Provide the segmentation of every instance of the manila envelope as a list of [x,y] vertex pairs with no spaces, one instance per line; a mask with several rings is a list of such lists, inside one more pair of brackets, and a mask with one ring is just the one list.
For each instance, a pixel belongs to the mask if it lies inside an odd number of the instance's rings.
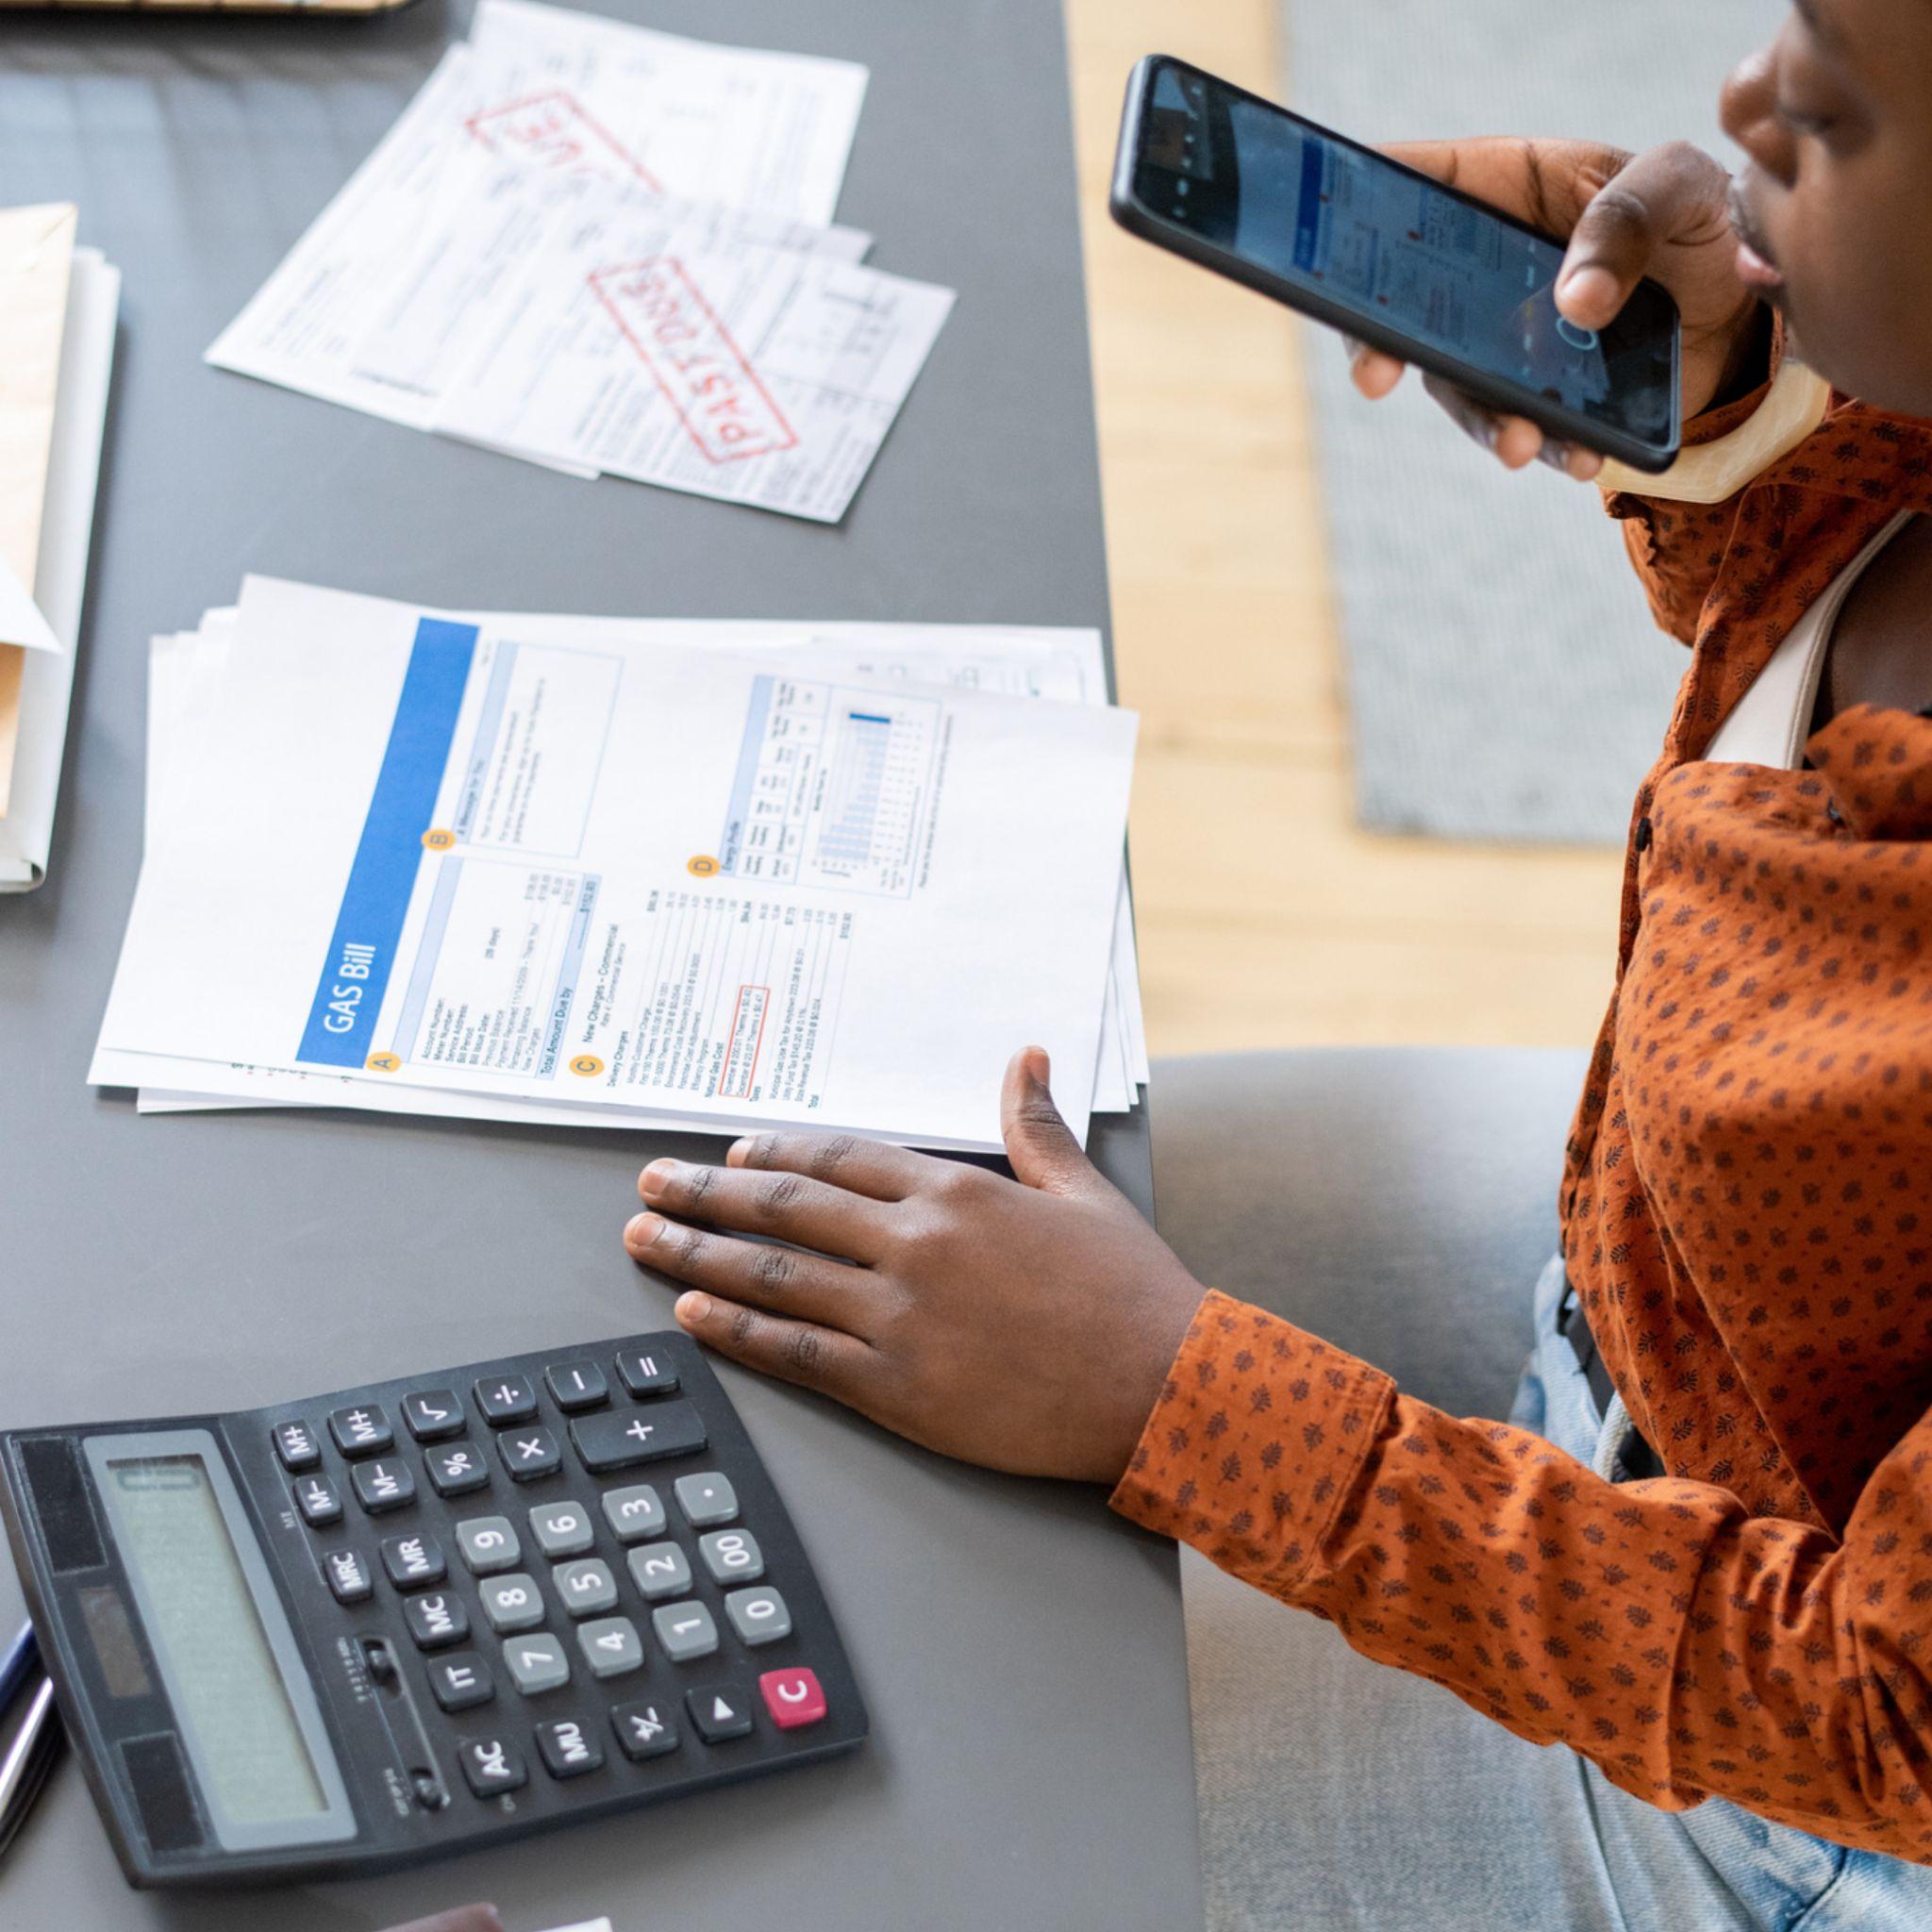
[[[0,554],[20,584],[31,594],[36,575],[76,213],[72,203],[0,209]],[[6,816],[18,734],[23,650],[15,641],[0,641],[0,817]]]

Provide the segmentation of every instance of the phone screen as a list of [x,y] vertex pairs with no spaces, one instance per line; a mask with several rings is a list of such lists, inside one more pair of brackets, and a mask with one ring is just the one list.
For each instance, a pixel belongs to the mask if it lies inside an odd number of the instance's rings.
[[1663,291],[1643,283],[1614,325],[1601,333],[1579,328],[1557,314],[1552,291],[1565,252],[1559,245],[1386,159],[1186,67],[1162,60],[1154,74],[1135,175],[1135,192],[1149,210],[1271,275],[1453,358],[1657,447],[1674,437],[1674,309]]

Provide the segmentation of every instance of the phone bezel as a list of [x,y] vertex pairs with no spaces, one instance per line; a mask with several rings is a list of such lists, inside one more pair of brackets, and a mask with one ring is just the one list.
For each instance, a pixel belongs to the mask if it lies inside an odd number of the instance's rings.
[[1565,242],[1460,190],[1446,185],[1368,144],[1352,139],[1176,57],[1151,53],[1137,62],[1128,82],[1109,202],[1111,216],[1128,231],[1386,353],[1451,382],[1474,398],[1506,413],[1526,417],[1547,432],[1654,475],[1668,469],[1681,451],[1681,320],[1674,298],[1658,283],[1644,278],[1663,298],[1671,315],[1671,427],[1669,442],[1657,445],[1455,358],[1372,318],[1300,287],[1191,232],[1148,207],[1135,192],[1145,109],[1156,73],[1171,66],[1278,114],[1295,125],[1377,160],[1507,225],[1562,248]]

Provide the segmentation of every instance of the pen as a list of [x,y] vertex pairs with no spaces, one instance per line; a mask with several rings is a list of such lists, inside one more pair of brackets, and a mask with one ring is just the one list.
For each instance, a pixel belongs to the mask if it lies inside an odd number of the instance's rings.
[[37,1644],[31,1622],[23,1625],[0,1658],[0,1717],[4,1717],[6,1709],[39,1662]]
[[4,1758],[0,1758],[0,1851],[3,1855],[27,1816],[53,1763],[61,1731],[55,1715],[54,1688],[51,1677],[42,1676],[27,1707],[26,1713]]

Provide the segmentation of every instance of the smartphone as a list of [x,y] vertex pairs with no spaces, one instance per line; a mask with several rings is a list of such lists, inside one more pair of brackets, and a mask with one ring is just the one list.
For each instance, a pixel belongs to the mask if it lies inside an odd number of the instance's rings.
[[1566,251],[1563,242],[1183,61],[1157,54],[1139,62],[1129,83],[1110,205],[1116,220],[1132,232],[1445,379],[1499,411],[1529,418],[1548,434],[1656,474],[1678,455],[1680,326],[1674,300],[1659,284],[1644,279],[1615,322],[1601,332],[1579,328],[1557,312],[1553,289]]

